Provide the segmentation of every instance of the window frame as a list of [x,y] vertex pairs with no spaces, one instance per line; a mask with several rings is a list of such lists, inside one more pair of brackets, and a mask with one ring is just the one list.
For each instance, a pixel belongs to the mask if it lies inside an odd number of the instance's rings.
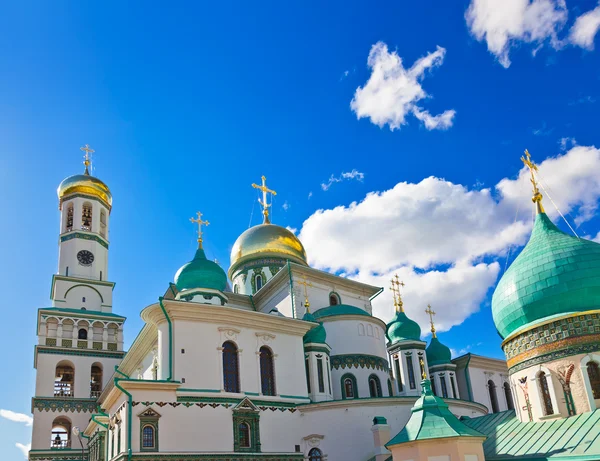
[[[263,345],[259,349],[260,379],[261,377],[261,391],[262,395],[273,396],[277,395],[276,389],[275,368],[275,356],[271,348]],[[238,362],[238,369],[239,367],[239,360]]]
[[[350,400],[359,398],[359,394],[358,389],[356,378],[352,373],[345,373],[341,378],[341,383],[342,399],[345,400],[347,399]],[[353,396],[348,397],[346,390],[346,380],[350,380],[352,386]]]
[[[223,367],[222,371],[223,385],[224,392],[241,393],[239,358],[239,349],[236,343],[232,341],[225,341],[222,346],[222,363]],[[227,365],[226,361],[231,357],[231,364]],[[233,349],[228,349],[228,345],[232,345]]]

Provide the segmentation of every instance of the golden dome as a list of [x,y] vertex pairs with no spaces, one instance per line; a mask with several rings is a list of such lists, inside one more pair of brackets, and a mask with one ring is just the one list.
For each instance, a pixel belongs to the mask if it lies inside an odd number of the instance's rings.
[[275,258],[281,260],[289,260],[298,264],[307,265],[307,258],[305,250],[299,239],[290,231],[282,227],[268,223],[264,223],[248,229],[237,239],[233,246],[231,253],[231,264],[229,272],[230,279],[234,273],[238,269],[249,260],[261,258]]
[[65,197],[76,194],[80,194],[94,197],[103,202],[106,207],[110,210],[112,206],[112,195],[107,185],[99,179],[92,176],[87,173],[70,176],[63,180],[60,184],[57,190],[57,194],[59,199],[59,208],[60,208]]

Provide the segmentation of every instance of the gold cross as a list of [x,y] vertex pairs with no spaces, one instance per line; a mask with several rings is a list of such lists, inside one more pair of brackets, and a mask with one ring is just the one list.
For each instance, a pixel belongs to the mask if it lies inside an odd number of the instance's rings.
[[273,196],[277,195],[276,191],[267,188],[266,183],[266,178],[264,175],[261,177],[262,181],[262,185],[252,184],[252,187],[261,191],[262,191],[262,197],[263,195],[262,202],[259,198],[259,203],[263,208],[264,223],[266,224],[270,223],[269,217],[269,213],[268,209],[272,205],[267,203],[267,194],[269,193],[273,195]]
[[531,177],[530,180],[533,186],[533,190],[534,194],[532,200],[536,205],[538,213],[544,213],[544,209],[541,202],[543,197],[538,188],[536,179],[535,174],[538,170],[537,165],[531,161],[531,156],[527,149],[524,152],[525,156],[521,157],[522,162],[529,168]]
[[430,316],[430,320],[432,336],[434,339],[436,336],[436,331],[434,326],[433,317],[436,313],[431,309],[431,305],[429,303],[425,312]]
[[203,238],[202,225],[206,225],[207,227],[210,223],[208,221],[204,221],[200,218],[203,216],[201,212],[197,212],[197,218],[190,218],[190,222],[198,224],[198,239],[197,239],[200,250],[202,247]]
[[401,297],[400,288],[405,286],[404,282],[400,281],[398,276],[396,273],[391,280],[392,285],[391,289],[394,297],[394,305],[396,309],[396,312],[404,312],[403,307],[403,302]]
[[91,159],[89,154],[96,152],[94,150],[90,148],[89,144],[84,145],[86,146],[80,147],[80,150],[85,152],[84,159],[85,170],[85,174],[89,175],[89,170],[88,168],[91,164]]
[[306,277],[302,282],[296,282],[300,285],[303,285],[304,287],[305,301],[304,305],[306,309],[307,312],[310,312],[309,307],[310,309],[310,304],[308,298],[307,287],[313,287],[312,283],[306,281]]

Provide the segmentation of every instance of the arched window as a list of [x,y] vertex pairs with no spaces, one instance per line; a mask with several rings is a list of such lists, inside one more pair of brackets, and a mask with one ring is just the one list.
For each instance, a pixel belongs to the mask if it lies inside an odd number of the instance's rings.
[[260,275],[256,275],[255,280],[256,287],[256,291],[258,291],[262,288],[263,284],[263,280],[262,275],[258,274]]
[[239,293],[239,286],[236,284],[234,284],[234,293],[237,294]]
[[74,397],[74,367],[69,363],[60,362],[56,368],[54,386],[54,397]]
[[492,380],[488,380],[488,389],[493,413],[497,413],[499,411],[498,404],[496,389],[496,385],[495,384]]
[[148,424],[143,427],[142,438],[142,448],[154,448],[155,446],[155,430],[153,426]]
[[106,237],[106,226],[107,228],[106,219],[106,214],[104,210],[101,210],[100,217],[100,235],[104,237]]
[[78,330],[78,339],[81,340],[87,340],[88,338],[88,334],[87,329],[83,328],[82,328]]
[[359,336],[364,336],[365,334],[365,329],[364,324],[360,323],[358,325],[358,332]]
[[273,354],[270,348],[263,346],[260,349],[260,362],[261,384],[262,394],[265,395],[272,396],[276,395],[275,388],[274,363],[273,358]]
[[331,292],[329,296],[329,302],[330,306],[335,306],[341,304],[341,302],[340,298],[338,294],[334,292]]
[[600,399],[600,371],[598,363],[594,361],[590,361],[587,365],[587,371],[594,400],[595,399]]
[[250,443],[250,428],[248,424],[249,423],[243,422],[238,425],[239,437],[240,447],[243,448],[250,448],[251,444]]
[[437,396],[437,394],[435,384],[434,376],[432,374],[430,378],[431,387],[433,394]]
[[69,232],[73,230],[73,222],[74,210],[73,205],[72,203],[68,205],[67,210],[66,225],[65,232]]
[[312,448],[309,452],[308,456],[308,460],[311,461],[321,461],[323,460],[323,456],[321,450],[317,448]]
[[232,341],[228,341],[223,344],[223,370],[224,390],[227,392],[233,392],[237,393],[240,392],[239,379],[238,350],[237,346]]
[[406,356],[407,370],[408,376],[410,389],[416,389],[416,382],[412,358],[411,354]]
[[382,395],[381,383],[378,377],[374,375],[371,375],[368,381],[369,385],[370,397],[381,397]]
[[71,448],[71,438],[70,440],[72,424],[68,418],[62,416],[55,419],[52,424],[51,440],[50,443],[51,448]]
[[506,400],[507,404],[507,408],[510,410],[514,410],[514,407],[510,385],[507,381],[503,385]]
[[92,227],[92,205],[88,202],[87,202],[83,204],[82,213],[82,222],[81,229],[91,231]]
[[542,371],[538,375],[539,389],[542,400],[545,415],[549,415],[554,414],[553,406],[547,379],[546,373]]
[[393,389],[392,384],[390,379],[387,380],[388,390],[388,394],[390,397],[393,396]]
[[90,393],[90,398],[97,398],[100,396],[102,389],[102,381],[103,373],[102,368],[100,364],[94,363],[91,368]]
[[356,381],[355,377],[351,374],[346,374],[341,377],[342,391],[342,399],[349,399],[358,398],[358,393],[357,388]]
[[373,336],[373,326],[371,324],[367,324],[367,336]]

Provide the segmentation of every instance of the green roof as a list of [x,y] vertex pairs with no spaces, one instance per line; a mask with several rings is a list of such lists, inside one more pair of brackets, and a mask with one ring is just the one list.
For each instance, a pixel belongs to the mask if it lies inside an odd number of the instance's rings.
[[536,460],[600,460],[600,409],[590,412],[584,413],[571,417],[541,422],[520,422],[512,410],[464,420],[463,423],[473,429],[483,433],[488,437],[483,444],[485,459],[498,461],[511,460],[519,461]]
[[216,263],[207,259],[204,250],[199,247],[195,254],[194,259],[180,268],[176,274],[174,281],[179,291],[183,291],[188,289],[201,288],[207,288],[222,291],[224,291],[227,285],[227,277],[224,270]]
[[[302,341],[306,344],[311,343],[317,343],[326,344],[326,331],[321,322],[318,325],[314,327],[305,334]],[[312,322],[317,322],[313,314],[308,311],[304,314],[302,320]]]
[[126,319],[126,317],[120,316],[116,314],[111,313],[107,313],[100,311],[87,310],[71,308],[63,308],[51,307],[49,308],[42,308],[39,310],[48,311],[52,311],[70,313],[84,315],[88,315],[108,317],[116,318],[121,319]]
[[420,340],[421,332],[420,326],[414,321],[407,317],[404,311],[399,311],[387,325],[386,332],[386,336],[391,343],[407,340]]
[[405,427],[385,445],[388,448],[395,445],[422,440],[453,437],[484,437],[483,434],[467,426],[451,413],[446,402],[432,393],[430,381],[426,379],[421,382],[422,388],[422,394],[411,410],[412,414]]
[[343,304],[341,304],[319,309],[313,314],[316,319],[327,317],[342,315],[357,315],[372,316],[364,310],[357,307]]
[[597,309],[600,304],[600,244],[566,234],[557,228],[545,213],[539,213],[536,218],[533,230],[529,241],[498,283],[492,298],[492,315],[499,334],[504,338],[530,324],[547,318],[554,315]]
[[428,366],[432,366],[444,364],[451,364],[451,352],[449,348],[441,343],[435,335],[431,340],[429,345],[426,349],[426,353]]

